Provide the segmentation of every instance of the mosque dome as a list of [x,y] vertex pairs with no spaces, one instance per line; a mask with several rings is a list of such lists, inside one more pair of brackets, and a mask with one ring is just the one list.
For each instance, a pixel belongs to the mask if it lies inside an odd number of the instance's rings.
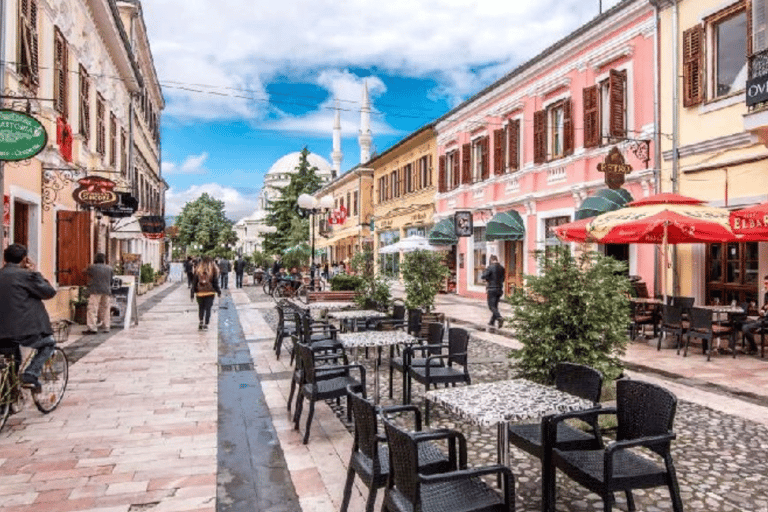
[[[286,155],[277,160],[270,168],[265,177],[265,181],[269,182],[274,181],[289,181],[289,174],[295,173],[301,157],[301,152],[294,152]],[[325,181],[331,180],[332,168],[330,163],[320,156],[313,153],[308,153],[307,158],[309,165],[317,168],[317,174]]]

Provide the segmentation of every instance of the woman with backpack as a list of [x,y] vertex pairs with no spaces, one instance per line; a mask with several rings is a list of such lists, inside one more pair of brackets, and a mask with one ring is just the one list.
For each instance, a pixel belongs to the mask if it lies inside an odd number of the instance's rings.
[[202,260],[195,269],[192,282],[191,291],[191,299],[197,296],[199,323],[199,330],[207,330],[215,295],[221,295],[219,283],[219,271],[210,256],[204,256]]

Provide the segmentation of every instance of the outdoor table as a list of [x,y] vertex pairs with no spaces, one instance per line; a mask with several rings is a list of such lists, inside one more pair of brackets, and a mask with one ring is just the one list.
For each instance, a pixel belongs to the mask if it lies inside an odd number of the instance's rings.
[[347,310],[345,311],[335,311],[329,312],[328,316],[338,320],[342,323],[346,321],[350,321],[354,332],[357,321],[361,320],[366,321],[373,318],[385,318],[389,316],[383,312],[372,310]]
[[634,303],[654,305],[659,305],[664,304],[662,300],[658,298],[638,297],[631,297],[630,302]]
[[[382,347],[404,344],[413,343],[417,341],[415,337],[401,330],[394,330],[390,331],[364,331],[348,333],[342,333],[337,336],[345,349],[354,349],[354,354],[356,362],[359,348],[376,347],[380,353]],[[374,359],[374,403],[379,404],[379,373],[380,359],[377,355]]]
[[[715,320],[718,325],[722,325],[723,319],[721,315],[725,313],[726,319],[733,314],[742,314],[745,312],[743,308],[727,304],[721,305],[708,305],[696,306],[705,309],[712,310],[716,320]],[[720,337],[717,337],[717,350],[720,351]],[[734,352],[736,349],[735,344],[734,346]]]
[[[525,379],[515,379],[449,388],[428,391],[424,398],[442,406],[455,415],[481,427],[497,426],[497,453],[499,463],[509,467],[508,428],[510,423],[534,420],[539,420],[546,415],[589,409],[596,407],[593,402],[575,396]],[[545,499],[549,495],[546,482],[549,482],[550,463],[542,459],[542,510],[549,510]]]

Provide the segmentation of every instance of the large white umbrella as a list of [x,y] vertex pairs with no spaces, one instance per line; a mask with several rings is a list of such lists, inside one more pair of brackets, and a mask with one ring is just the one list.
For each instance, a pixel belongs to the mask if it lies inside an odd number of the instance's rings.
[[437,251],[441,248],[430,244],[427,238],[417,235],[412,235],[392,244],[386,246],[379,250],[379,254],[389,254],[403,252],[410,252],[418,250]]

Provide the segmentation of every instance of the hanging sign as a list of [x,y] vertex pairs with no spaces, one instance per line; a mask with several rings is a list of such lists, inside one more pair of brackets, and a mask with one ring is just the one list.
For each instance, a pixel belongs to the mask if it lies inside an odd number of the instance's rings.
[[165,234],[165,219],[160,216],[144,216],[138,219],[141,227],[142,233],[147,239],[162,239]]
[[45,148],[48,138],[46,130],[38,120],[31,116],[24,113],[11,110],[0,110],[0,161],[17,161],[32,158]]
[[130,217],[138,208],[138,200],[128,193],[122,192],[117,192],[118,201],[113,205],[107,208],[103,208],[101,211],[105,216],[113,218],[121,218]]
[[88,177],[78,180],[78,187],[73,192],[73,198],[79,204],[87,207],[100,208],[107,208],[117,203],[118,199],[117,193],[112,190],[115,186],[114,182],[105,178],[97,177]]
[[597,171],[605,173],[605,182],[608,187],[615,190],[621,188],[625,181],[625,175],[631,173],[632,167],[626,163],[623,156],[616,146],[610,150],[604,162],[597,165]]
[[473,235],[473,215],[471,211],[456,211],[454,215],[454,229],[457,237],[469,237]]

